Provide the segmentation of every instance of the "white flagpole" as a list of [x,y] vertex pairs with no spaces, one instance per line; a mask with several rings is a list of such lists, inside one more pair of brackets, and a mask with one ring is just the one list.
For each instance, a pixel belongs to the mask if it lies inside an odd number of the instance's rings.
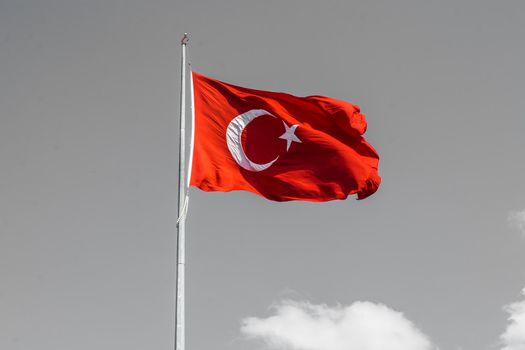
[[179,165],[179,179],[178,183],[179,187],[178,196],[179,201],[178,206],[177,235],[177,270],[176,293],[176,316],[174,345],[175,350],[185,350],[185,284],[185,217],[188,201],[186,190],[187,185],[185,179],[185,118],[186,98],[185,94],[186,82],[186,46],[189,39],[186,32],[181,41],[182,56],[181,59],[181,81],[180,104]]

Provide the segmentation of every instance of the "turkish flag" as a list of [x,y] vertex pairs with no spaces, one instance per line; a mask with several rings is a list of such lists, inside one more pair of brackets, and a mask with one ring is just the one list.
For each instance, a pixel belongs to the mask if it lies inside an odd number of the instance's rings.
[[190,184],[206,191],[221,191],[246,190],[276,201],[300,200],[313,201],[324,201],[347,198],[350,194],[357,194],[358,199],[366,198],[376,191],[382,179],[377,174],[379,155],[362,136],[367,127],[366,119],[357,106],[344,101],[322,96],[298,97],[283,93],[255,90],[229,84],[193,72],[195,126],[194,145]]

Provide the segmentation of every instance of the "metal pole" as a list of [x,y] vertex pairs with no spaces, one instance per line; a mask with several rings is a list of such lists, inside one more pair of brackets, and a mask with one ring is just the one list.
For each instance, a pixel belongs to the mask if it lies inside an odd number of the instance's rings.
[[179,201],[178,206],[177,241],[177,270],[176,293],[176,307],[175,341],[175,350],[185,350],[185,288],[184,284],[185,278],[185,211],[187,203],[185,172],[185,112],[186,62],[186,46],[189,39],[186,32],[181,41],[182,56],[181,59],[181,81],[180,104],[179,165],[179,179],[178,183],[179,187],[178,196]]

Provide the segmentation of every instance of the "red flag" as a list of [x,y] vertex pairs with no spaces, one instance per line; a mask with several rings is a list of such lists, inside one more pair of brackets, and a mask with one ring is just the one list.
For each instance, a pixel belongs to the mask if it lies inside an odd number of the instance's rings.
[[314,201],[326,201],[336,199],[345,199],[348,195],[357,194],[358,199],[366,198],[377,190],[381,180],[377,172],[379,156],[375,150],[361,135],[366,131],[367,124],[358,107],[350,103],[323,96],[298,97],[283,93],[255,90],[232,85],[193,72],[195,128],[194,151],[190,184],[196,186],[205,191],[221,191],[246,190],[275,201],[301,200]]

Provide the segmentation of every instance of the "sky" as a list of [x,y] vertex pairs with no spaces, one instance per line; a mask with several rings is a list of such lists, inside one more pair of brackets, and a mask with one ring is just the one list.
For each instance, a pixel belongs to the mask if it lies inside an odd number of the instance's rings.
[[172,349],[173,340],[178,157],[178,121],[180,78],[180,37],[190,32],[189,55],[194,71],[240,86],[303,95],[322,94],[358,104],[368,121],[367,139],[381,154],[379,172],[383,181],[377,193],[363,201],[350,200],[321,203],[269,201],[247,192],[207,193],[191,188],[187,225],[187,349],[389,350],[525,350],[525,188],[525,120],[523,106],[525,47],[523,43],[525,4],[521,1],[408,1],[311,1],[23,0],[0,0],[0,349],[12,350],[41,349]]

